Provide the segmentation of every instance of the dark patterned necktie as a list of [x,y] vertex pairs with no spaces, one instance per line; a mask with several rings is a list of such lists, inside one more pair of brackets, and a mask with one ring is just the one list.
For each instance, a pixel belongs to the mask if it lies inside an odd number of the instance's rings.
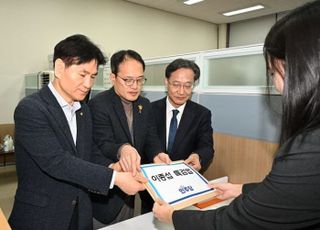
[[178,110],[172,110],[173,114],[170,124],[169,133],[168,143],[168,147],[167,149],[169,154],[171,153],[177,129],[177,117],[176,117],[179,112]]

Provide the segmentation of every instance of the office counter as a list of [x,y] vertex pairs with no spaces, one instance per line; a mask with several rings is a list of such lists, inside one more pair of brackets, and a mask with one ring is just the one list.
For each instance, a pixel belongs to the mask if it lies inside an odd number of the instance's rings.
[[[171,224],[167,224],[159,221],[154,217],[152,212],[150,212],[127,220],[125,221],[120,222],[116,224],[101,228],[98,230],[145,230],[143,229],[152,230],[174,230],[174,226]],[[227,205],[234,199],[230,199],[228,200],[222,201],[206,208],[202,209],[201,210],[204,210],[216,209],[223,206]],[[212,181],[210,181],[216,183],[219,182],[227,182],[227,177],[223,177]],[[184,209],[189,210],[200,210],[196,207],[195,206],[191,206],[187,208]]]
[[[122,222],[99,229],[102,230],[153,230],[174,230],[174,226],[171,224],[167,224],[159,221],[154,217],[152,212],[150,212],[127,220]],[[232,200],[233,199],[229,199],[229,200],[222,201],[216,204],[206,208],[205,208],[201,210],[206,210],[215,209],[222,206],[228,205]],[[195,210],[199,209],[193,206],[185,209],[191,210]]]

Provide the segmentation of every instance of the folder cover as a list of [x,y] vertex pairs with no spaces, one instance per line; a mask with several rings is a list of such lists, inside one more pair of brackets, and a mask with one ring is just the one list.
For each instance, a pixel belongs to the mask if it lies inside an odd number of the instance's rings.
[[208,186],[208,181],[198,172],[190,166],[186,164],[182,161],[177,161],[170,164],[149,164],[141,165],[141,170],[143,175],[148,179],[148,183],[146,184],[146,188],[154,200],[159,199],[164,201],[173,206],[176,210],[184,208],[189,206],[206,200],[211,199],[216,196],[216,191]]

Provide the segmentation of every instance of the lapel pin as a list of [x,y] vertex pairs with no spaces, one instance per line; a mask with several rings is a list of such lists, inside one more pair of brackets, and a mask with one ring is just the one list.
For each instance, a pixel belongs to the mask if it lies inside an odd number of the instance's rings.
[[83,112],[80,112],[80,116],[83,116]]
[[139,104],[138,106],[138,110],[139,114],[141,114],[143,107],[143,105]]

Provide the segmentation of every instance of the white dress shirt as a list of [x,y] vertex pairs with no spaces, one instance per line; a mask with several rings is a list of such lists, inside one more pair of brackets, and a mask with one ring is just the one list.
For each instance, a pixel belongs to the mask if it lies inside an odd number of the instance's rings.
[[[80,109],[82,107],[81,106],[80,102],[77,101],[75,102],[71,105],[67,102],[65,100],[57,91],[54,87],[52,83],[50,82],[48,85],[49,88],[57,100],[63,111],[65,115],[68,122],[69,128],[71,132],[74,143],[76,146],[77,134],[77,130],[76,111]],[[113,170],[113,173],[111,181],[109,187],[111,190],[114,186],[114,184],[116,173],[116,171]]]
[[80,102],[75,102],[71,105],[67,102],[65,100],[56,90],[53,86],[54,85],[50,82],[48,86],[51,91],[57,100],[63,111],[65,115],[68,122],[69,127],[73,138],[74,143],[76,146],[77,134],[77,130],[76,111],[80,109],[82,107],[81,106]]

